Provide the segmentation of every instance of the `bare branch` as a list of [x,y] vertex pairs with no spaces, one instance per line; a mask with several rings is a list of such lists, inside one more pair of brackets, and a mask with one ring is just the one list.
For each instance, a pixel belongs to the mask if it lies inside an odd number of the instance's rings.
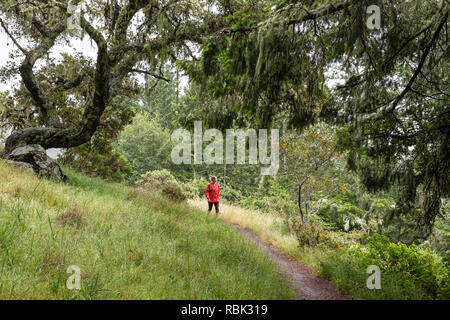
[[28,54],[28,51],[23,48],[18,42],[15,38],[9,31],[2,19],[0,17],[0,23],[2,27],[9,37],[22,53],[26,55]]
[[167,82],[170,82],[171,80],[166,78],[161,75],[159,75],[149,71],[136,69],[133,69],[129,71],[133,73],[140,73],[149,75],[157,79],[163,80]]

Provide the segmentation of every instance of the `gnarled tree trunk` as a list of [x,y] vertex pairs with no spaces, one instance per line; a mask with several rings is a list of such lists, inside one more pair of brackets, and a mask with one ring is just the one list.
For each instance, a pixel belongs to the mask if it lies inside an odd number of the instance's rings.
[[[67,29],[68,25],[67,20],[73,13],[66,1],[41,1],[47,5],[37,11],[34,2],[18,2],[14,5],[0,6],[0,12],[5,14],[0,17],[0,26],[24,57],[19,68],[11,71],[19,71],[23,83],[34,103],[33,108],[42,120],[42,126],[27,128],[13,132],[6,140],[5,148],[0,154],[0,158],[6,159],[43,175],[53,176],[58,180],[66,181],[66,178],[56,163],[45,154],[45,148],[68,148],[78,146],[89,141],[99,125],[101,118],[110,99],[118,95],[125,79],[131,73],[143,73],[162,79],[162,75],[157,75],[151,70],[144,70],[148,64],[155,70],[155,61],[174,58],[181,48],[185,47],[185,52],[190,52],[189,46],[192,42],[201,43],[203,34],[215,31],[208,23],[198,25],[189,18],[183,18],[186,9],[178,5],[176,1],[166,3],[158,1],[132,0],[123,2],[115,1],[113,6],[108,3],[103,4],[103,10],[88,11],[97,18],[94,26],[81,14],[77,22],[81,28],[95,43],[97,47],[96,58],[92,81],[89,85],[93,92],[86,97],[85,108],[79,124],[69,128],[67,123],[59,123],[58,104],[49,93],[48,84],[43,85],[35,74],[34,68],[37,61],[46,58],[59,37],[69,38],[73,36]],[[60,79],[60,84],[55,86],[64,90],[70,90],[79,87],[84,81],[83,74],[79,74],[74,78]],[[130,37],[129,26],[134,23],[133,19],[140,10],[144,11],[145,21],[139,21],[139,33]],[[155,31],[155,25],[164,25],[168,27],[161,31]],[[81,4],[81,0],[74,0],[69,2],[71,7]],[[21,37],[28,39],[27,47],[22,46]],[[27,13],[33,12],[32,16]]]

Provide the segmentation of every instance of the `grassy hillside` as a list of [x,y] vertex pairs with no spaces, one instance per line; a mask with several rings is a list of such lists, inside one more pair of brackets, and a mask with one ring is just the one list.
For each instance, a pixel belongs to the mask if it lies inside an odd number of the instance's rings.
[[[0,299],[287,299],[293,296],[269,259],[251,242],[216,218],[182,203],[174,203],[157,194],[144,193],[121,184],[108,183],[99,179],[89,178],[66,169],[72,185],[59,184],[43,179],[0,162]],[[67,269],[69,265],[78,265],[81,271],[81,290],[66,289]]]

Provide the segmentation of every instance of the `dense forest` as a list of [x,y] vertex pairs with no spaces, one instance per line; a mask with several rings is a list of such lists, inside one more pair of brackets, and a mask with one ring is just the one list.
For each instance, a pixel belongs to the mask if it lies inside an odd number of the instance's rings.
[[[1,80],[10,87],[0,92],[0,132],[2,143],[0,158],[51,179],[69,184],[80,173],[139,190],[155,190],[172,201],[193,201],[203,197],[210,176],[218,176],[222,203],[280,221],[276,233],[295,237],[295,247],[285,251],[316,270],[318,274],[331,280],[344,292],[356,298],[379,299],[448,299],[450,295],[450,175],[450,118],[448,42],[449,1],[339,0],[301,1],[231,0],[205,1],[175,0],[153,1],[127,0],[90,1],[2,0],[0,6],[0,30],[8,40],[10,58],[0,69]],[[170,156],[178,141],[172,138],[175,130],[184,129],[194,134],[194,121],[201,121],[204,130],[217,129],[225,135],[227,129],[279,129],[279,140],[274,142],[279,151],[279,168],[275,175],[261,175],[262,163],[250,163],[250,137],[245,142],[245,163],[196,163],[192,152],[190,164],[175,164]],[[369,264],[381,268],[383,290],[368,291],[365,281]],[[90,50],[70,53],[58,48],[70,46],[73,39],[90,39]],[[68,30],[66,20],[72,13],[71,6],[81,7],[78,30]],[[56,161],[47,156],[45,149],[58,148]],[[213,141],[204,139],[201,146],[204,151]]]

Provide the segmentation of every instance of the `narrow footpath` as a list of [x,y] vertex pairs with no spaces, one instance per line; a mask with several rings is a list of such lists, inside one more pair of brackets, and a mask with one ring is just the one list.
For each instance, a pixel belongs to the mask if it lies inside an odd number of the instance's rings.
[[297,261],[281,251],[275,247],[264,242],[251,230],[243,228],[238,225],[227,222],[226,223],[236,228],[251,240],[259,245],[259,246],[272,260],[278,268],[279,272],[284,276],[288,283],[295,291],[297,293],[295,299],[298,300],[345,300],[349,298],[339,292],[337,288],[328,280],[316,276],[311,269],[301,264]]

